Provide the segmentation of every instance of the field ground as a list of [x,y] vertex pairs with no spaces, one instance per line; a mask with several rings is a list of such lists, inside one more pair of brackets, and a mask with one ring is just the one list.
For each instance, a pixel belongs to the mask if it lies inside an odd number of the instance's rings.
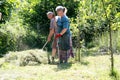
[[[69,64],[53,65],[46,64],[42,64],[34,66],[27,66],[23,67],[15,66],[11,64],[5,63],[0,67],[0,80],[115,80],[115,79],[109,76],[110,70],[110,56],[108,55],[104,55],[102,56],[93,56],[85,57],[83,58],[81,63],[75,62],[71,60]],[[116,55],[114,56],[115,60],[115,67],[118,73],[119,71],[120,73],[120,55]],[[1,59],[0,59],[1,62],[3,60]]]

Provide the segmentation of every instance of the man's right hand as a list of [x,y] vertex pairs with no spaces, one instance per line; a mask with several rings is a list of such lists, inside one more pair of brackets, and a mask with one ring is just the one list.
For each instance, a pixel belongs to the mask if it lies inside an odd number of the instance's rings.
[[51,40],[52,39],[48,37],[47,41],[50,42]]

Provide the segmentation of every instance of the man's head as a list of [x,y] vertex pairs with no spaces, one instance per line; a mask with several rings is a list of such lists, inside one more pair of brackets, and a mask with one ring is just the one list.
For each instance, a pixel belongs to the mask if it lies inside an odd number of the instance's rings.
[[52,19],[54,17],[54,13],[50,11],[47,13],[47,15],[48,19]]

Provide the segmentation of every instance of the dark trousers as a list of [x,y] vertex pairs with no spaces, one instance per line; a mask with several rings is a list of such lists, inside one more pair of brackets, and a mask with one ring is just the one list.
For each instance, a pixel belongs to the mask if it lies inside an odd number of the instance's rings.
[[70,48],[70,35],[68,34],[64,34],[63,36],[59,38],[58,46],[59,48],[59,58],[60,62],[65,62],[65,64],[68,60],[68,51]]

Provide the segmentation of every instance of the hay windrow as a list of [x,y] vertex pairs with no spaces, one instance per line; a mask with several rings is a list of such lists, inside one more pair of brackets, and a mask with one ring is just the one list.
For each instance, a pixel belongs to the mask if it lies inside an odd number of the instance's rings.
[[20,66],[33,65],[42,64],[40,63],[46,64],[48,60],[47,59],[47,54],[49,54],[45,51],[37,49],[33,50],[29,50],[18,52],[10,52],[4,56],[4,60],[5,58],[4,62],[10,63],[16,65]]

